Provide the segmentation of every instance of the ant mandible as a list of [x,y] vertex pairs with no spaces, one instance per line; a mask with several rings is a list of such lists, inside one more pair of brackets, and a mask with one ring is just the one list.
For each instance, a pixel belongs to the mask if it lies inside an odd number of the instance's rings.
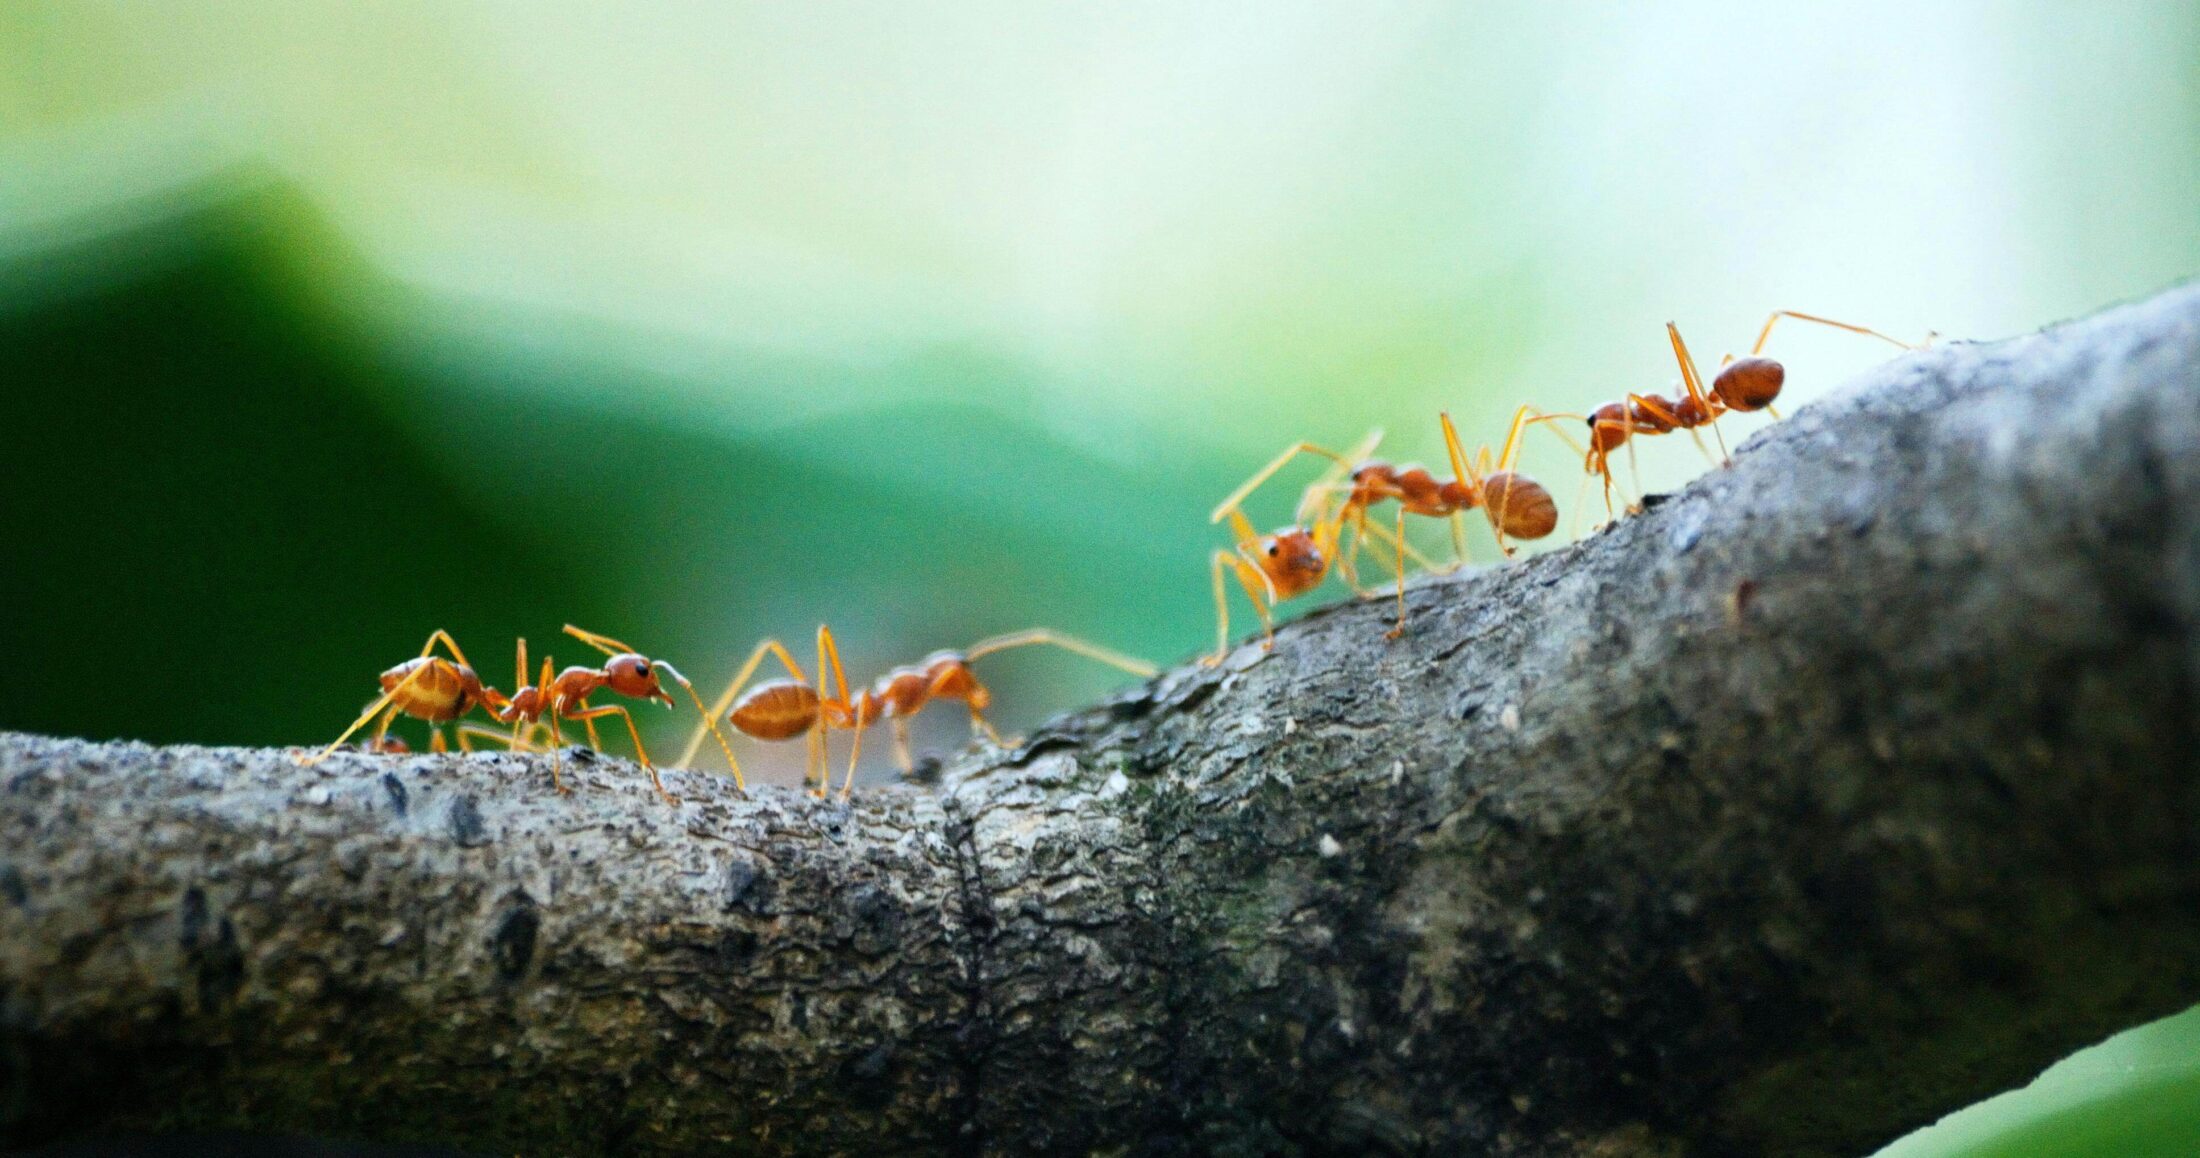
[[[1445,572],[1467,563],[1463,524],[1464,511],[1483,509],[1501,553],[1509,557],[1516,551],[1506,539],[1534,540],[1550,534],[1557,524],[1557,504],[1540,483],[1514,470],[1523,431],[1534,411],[1525,405],[1516,412],[1502,451],[1493,456],[1486,443],[1469,459],[1448,413],[1438,414],[1454,478],[1442,481],[1419,464],[1396,465],[1363,457],[1373,447],[1370,439],[1350,458],[1308,442],[1296,443],[1259,471],[1217,509],[1234,508],[1298,453],[1322,455],[1350,471],[1348,484],[1316,483],[1301,504],[1302,512],[1328,490],[1341,490],[1345,495],[1336,516],[1354,527],[1354,539],[1337,565],[1358,592],[1356,561],[1368,535],[1367,510],[1393,499],[1399,503],[1390,539],[1395,550],[1393,569],[1396,580],[1397,619],[1387,637],[1395,639],[1403,633],[1406,617],[1405,599],[1406,559],[1411,549],[1404,534],[1407,515],[1448,519],[1456,562]],[[1436,569],[1414,552],[1414,557],[1431,570]]]
[[[883,718],[892,724],[897,761],[905,772],[913,768],[907,721],[934,701],[960,701],[969,711],[973,731],[999,745],[1003,741],[984,716],[992,695],[969,665],[985,656],[1016,647],[1053,645],[1148,679],[1157,672],[1151,664],[1051,629],[1039,628],[987,638],[962,651],[936,651],[919,664],[896,668],[852,696],[830,627],[821,624],[817,633],[819,683],[814,685],[788,650],[774,638],[759,643],[705,717],[707,724],[723,715],[734,729],[759,741],[774,742],[805,735],[809,748],[803,785],[816,781],[820,798],[830,788],[824,750],[830,730],[851,732],[851,750],[840,798],[848,798],[860,758],[863,731]],[[776,657],[790,676],[747,687],[748,680],[766,657]],[[683,755],[683,763],[694,759],[705,733],[698,728]],[[739,766],[721,734],[718,738],[738,779]],[[829,675],[831,695],[821,691]]]
[[1730,461],[1717,421],[1725,412],[1766,410],[1779,417],[1772,407],[1784,386],[1783,364],[1761,354],[1774,328],[1785,317],[1878,338],[1907,351],[1916,347],[1873,329],[1792,310],[1776,310],[1768,317],[1749,355],[1739,358],[1726,355],[1708,390],[1675,324],[1667,323],[1668,337],[1681,371],[1684,394],[1671,398],[1631,393],[1623,400],[1599,406],[1588,415],[1543,415],[1534,421],[1584,417],[1591,434],[1585,454],[1585,471],[1602,476],[1609,517],[1614,479],[1610,461],[1611,452],[1628,443],[1631,436],[1665,434],[1677,429],[1711,428],[1724,461]]
[[[499,691],[483,685],[453,638],[445,630],[433,631],[418,656],[382,672],[378,678],[382,692],[338,738],[316,754],[295,758],[300,767],[324,761],[359,729],[380,716],[368,750],[384,752],[388,728],[400,714],[428,721],[431,731],[431,752],[446,752],[441,725],[459,719],[477,706],[487,705],[493,712],[507,701]],[[432,654],[439,643],[449,653],[449,659]],[[462,750],[471,750],[463,731],[458,742]]]

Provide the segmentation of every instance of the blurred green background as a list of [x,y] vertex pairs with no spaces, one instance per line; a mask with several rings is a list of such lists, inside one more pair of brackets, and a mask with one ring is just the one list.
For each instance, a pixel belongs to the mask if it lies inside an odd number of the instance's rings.
[[[0,2],[0,387],[8,400],[0,506],[0,727],[165,741],[297,744],[330,738],[433,627],[452,629],[487,677],[506,686],[512,637],[583,660],[557,626],[572,619],[674,661],[713,690],[762,634],[797,644],[829,620],[858,678],[989,633],[1045,623],[1165,662],[1208,644],[1207,507],[1277,448],[1301,436],[1340,445],[1381,424],[1390,455],[1436,457],[1436,410],[1492,442],[1518,403],[1572,411],[1674,378],[1660,325],[1675,319],[1704,355],[1747,343],[1769,309],[1802,308],[1908,335],[1997,338],[2151,291],[2200,269],[2200,4],[1853,4],[1811,13],[1757,5],[737,5],[80,3]],[[1019,654],[988,662],[1004,724],[1023,727],[1120,681],[1067,656]],[[2085,1087],[2178,1112],[2105,1117],[2148,1132],[2056,1154],[2200,1151],[2192,1069]],[[1796,402],[1824,393],[1888,351],[1800,326],[1778,338]],[[1901,1155],[2043,1153],[2040,1122],[1989,1104],[1960,1140],[1912,1138]],[[1704,468],[1684,439],[1643,444],[1645,482],[1660,490]],[[1579,460],[1541,437],[1525,457],[1574,516]],[[1265,497],[1258,516],[1281,523],[1310,465]],[[2200,1029],[2152,1029],[2190,1057]],[[931,721],[930,747],[960,739],[953,718]]]

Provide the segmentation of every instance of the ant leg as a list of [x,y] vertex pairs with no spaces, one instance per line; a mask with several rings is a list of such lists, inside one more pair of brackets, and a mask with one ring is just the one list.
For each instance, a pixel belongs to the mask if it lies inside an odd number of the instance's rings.
[[[779,641],[768,638],[758,644],[715,702],[705,713],[706,720],[714,721],[725,716],[739,693],[766,656],[776,656],[797,681],[806,684],[810,681],[793,657]],[[682,766],[691,765],[709,728],[699,725],[677,763]]]
[[1302,495],[1299,507],[1295,513],[1295,521],[1310,525],[1327,520],[1332,517],[1324,500],[1339,493],[1346,496],[1338,510],[1340,514],[1353,505],[1349,497],[1355,486],[1345,481],[1351,472],[1367,460],[1383,437],[1383,430],[1376,428],[1322,471]]
[[388,712],[377,728],[374,738],[374,746],[378,748],[399,711],[395,704],[396,697],[412,685],[429,666],[421,665],[388,691],[377,697],[361,715],[334,741],[315,755],[294,761],[301,767],[313,765],[324,760],[335,751],[359,729],[372,721],[388,707]]
[[[1515,412],[1505,441],[1497,457],[1496,469],[1500,472],[1517,475],[1516,466],[1525,428],[1534,412],[1530,405],[1522,405]],[[1508,486],[1503,509],[1495,515],[1501,529],[1509,515],[1513,491]],[[1499,546],[1503,547],[1501,534]],[[1504,554],[1513,554],[1509,549]]]
[[654,788],[667,804],[677,805],[680,801],[665,790],[656,768],[649,759],[630,712],[622,705],[614,704],[591,708],[584,701],[580,711],[562,713],[565,719],[582,721],[586,724],[603,716],[617,715],[624,721],[636,750],[638,760],[651,777]]
[[717,726],[715,717],[708,713],[690,681],[667,661],[652,660],[652,666],[670,677],[685,690],[726,757],[736,782],[737,790],[745,791],[745,778],[726,738]]
[[1008,748],[1013,746],[1014,742],[1004,738],[998,732],[977,710],[970,712],[973,738],[981,736],[996,748]]
[[[1509,556],[1512,552],[1505,542],[1502,522],[1498,513],[1489,509],[1483,483],[1488,472],[1480,468],[1487,464],[1482,461],[1470,462],[1464,451],[1454,423],[1448,412],[1439,412],[1439,419],[1450,465],[1456,478],[1468,483],[1475,503],[1480,506],[1489,522],[1501,554]],[[1515,435],[1518,431],[1520,416],[1516,414]],[[1508,439],[1508,450],[1512,443]]]
[[1404,632],[1407,615],[1405,599],[1406,576],[1405,547],[1405,508],[1401,502],[1396,511],[1396,554],[1394,568],[1396,575],[1396,620],[1392,629],[1386,634],[1386,638],[1394,640],[1401,637]]
[[1378,523],[1369,523],[1368,529],[1372,537],[1384,543],[1396,546],[1403,551],[1404,556],[1415,565],[1430,571],[1439,570],[1438,566],[1417,548],[1408,542],[1397,536],[1388,528]]
[[566,624],[563,628],[564,632],[595,648],[607,656],[614,656],[622,654],[636,654],[632,648],[620,641],[583,629],[571,624]]
[[1270,478],[1302,453],[1319,455],[1341,464],[1346,463],[1344,456],[1303,440],[1288,447],[1250,477],[1211,511],[1210,523],[1219,523]]
[[1584,505],[1583,501],[1587,484],[1592,476],[1586,473],[1581,476],[1572,508],[1574,513],[1568,527],[1568,538],[1579,539],[1580,533],[1581,513]]
[[817,633],[817,641],[819,676],[819,690],[822,695],[827,686],[825,682],[829,670],[834,680],[834,686],[837,691],[839,705],[845,707],[853,718],[854,709],[835,639],[827,626],[821,624]]
[[[829,774],[826,770],[828,755],[826,744],[827,735],[824,717],[820,715],[817,722],[812,728],[806,741],[806,762],[801,790],[806,794],[810,793],[812,780],[829,783]],[[817,792],[821,797],[824,791],[821,787]]]
[[561,730],[558,725],[559,713],[554,706],[545,716],[551,733],[553,762],[553,785],[556,792],[561,795],[568,795],[572,791],[562,783],[561,769],[564,744]]
[[1723,465],[1731,465],[1731,458],[1715,422],[1723,407],[1703,387],[1700,374],[1676,326],[1669,321],[1668,326],[1669,338],[1682,373],[1685,387],[1690,397],[1707,417],[1706,425],[1711,426],[1718,444]]
[[1226,587],[1224,576],[1224,567],[1234,565],[1239,561],[1232,553],[1218,549],[1212,553],[1210,565],[1213,595],[1217,616],[1217,650],[1212,654],[1201,659],[1205,666],[1217,666],[1227,656],[1229,649],[1228,614]]
[[911,739],[908,722],[905,717],[896,716],[891,718],[891,733],[897,764],[904,774],[913,773],[915,766],[911,746]]
[[[1269,608],[1279,597],[1265,572],[1248,560],[1246,554],[1255,538],[1244,538],[1235,553],[1218,550],[1211,556],[1211,576],[1218,617],[1217,637],[1218,647],[1215,653],[1202,659],[1203,666],[1217,666],[1229,655],[1228,612],[1223,570],[1226,565],[1230,568],[1261,618],[1266,639],[1264,647],[1273,647],[1272,619]],[[1231,512],[1232,520],[1249,533],[1250,526],[1239,512]]]
[[1365,507],[1353,507],[1345,524],[1351,531],[1350,547],[1341,548],[1337,553],[1337,565],[1342,579],[1357,597],[1367,598],[1379,594],[1377,590],[1364,586],[1358,570],[1358,560],[1365,548],[1369,533]]
[[1870,328],[1791,310],[1776,310],[1768,317],[1751,351],[1752,357],[1761,354],[1776,324],[1783,318],[1788,318],[1815,323],[1881,339],[1905,350],[1914,349],[1912,345]]
[[516,730],[510,733],[470,722],[462,722],[456,726],[456,730],[461,739],[461,746],[466,747],[467,738],[503,743],[514,752],[523,750],[516,741]]
[[1261,599],[1261,592],[1253,587],[1252,578],[1257,575],[1263,587],[1272,592],[1272,588],[1265,574],[1239,558],[1233,560],[1241,586],[1246,588],[1261,622],[1264,637],[1262,646],[1264,651],[1272,651],[1274,644],[1274,627],[1271,600]]
[[986,655],[1013,648],[1036,645],[1054,646],[1143,678],[1150,678],[1158,673],[1154,665],[1127,655],[1049,628],[1031,628],[1023,631],[992,637],[974,644],[964,652],[965,660],[973,661]]
[[852,738],[851,751],[839,799],[845,802],[849,799],[852,792],[853,779],[859,763],[862,746],[862,737],[864,729],[860,726],[850,728]]
[[431,654],[436,644],[440,642],[458,663],[469,668],[472,666],[449,633],[441,628],[432,632],[420,654],[423,658]]
[[1466,548],[1463,512],[1453,511],[1448,518],[1451,539],[1454,549],[1455,561],[1441,572],[1445,574],[1452,573],[1467,565],[1468,559]]
[[379,751],[383,748],[390,727],[400,713],[396,707],[392,706],[382,716],[378,723],[372,740],[370,744],[370,750]]

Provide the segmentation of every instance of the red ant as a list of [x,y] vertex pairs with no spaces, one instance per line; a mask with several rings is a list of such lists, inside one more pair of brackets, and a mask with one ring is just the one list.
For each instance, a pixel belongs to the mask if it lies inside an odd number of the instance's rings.
[[[704,713],[706,727],[723,715],[734,729],[759,741],[776,742],[804,735],[809,746],[804,786],[815,780],[820,798],[828,790],[830,777],[824,763],[827,734],[832,730],[850,731],[853,743],[840,797],[848,798],[861,752],[863,730],[883,719],[891,722],[897,760],[905,773],[913,768],[907,721],[934,701],[962,701],[969,712],[974,735],[982,734],[998,746],[1003,741],[982,714],[991,704],[991,691],[978,678],[970,665],[981,657],[1013,648],[1043,644],[1058,647],[1148,679],[1157,672],[1151,664],[1043,627],[985,639],[962,651],[936,651],[919,664],[895,668],[867,688],[851,696],[835,641],[828,626],[820,625],[817,634],[819,684],[813,684],[786,648],[774,638],[759,643],[714,705]],[[791,676],[744,688],[766,656],[775,656]],[[682,756],[683,764],[693,760],[705,734],[699,727]],[[738,779],[740,768],[724,736],[711,727]],[[831,696],[821,690],[829,673]]]
[[[295,759],[300,766],[309,766],[325,759],[345,743],[355,731],[379,717],[369,750],[384,751],[388,729],[400,713],[429,722],[431,731],[431,752],[447,751],[441,725],[459,719],[477,706],[487,705],[493,712],[507,701],[499,691],[483,685],[453,638],[440,628],[432,633],[418,656],[385,671],[378,677],[382,692],[338,738],[316,754]],[[432,654],[439,642],[449,654],[449,659]],[[471,750],[462,732],[459,741],[462,750]]]
[[1907,351],[1916,347],[1870,328],[1789,310],[1777,310],[1769,316],[1749,354],[1739,359],[1726,355],[1708,390],[1674,323],[1666,324],[1670,342],[1681,371],[1684,394],[1670,398],[1631,393],[1622,401],[1600,405],[1588,415],[1542,415],[1533,421],[1567,418],[1585,419],[1591,433],[1585,456],[1585,470],[1603,477],[1608,515],[1614,479],[1609,460],[1612,451],[1627,443],[1633,435],[1654,435],[1709,426],[1717,440],[1722,460],[1730,460],[1716,422],[1725,412],[1765,410],[1779,417],[1772,405],[1784,386],[1784,367],[1778,361],[1761,355],[1775,326],[1783,318],[1793,318],[1878,338]]
[[[601,668],[570,666],[551,677],[552,661],[546,656],[536,684],[523,686],[497,706],[496,717],[502,722],[514,725],[511,743],[520,746],[521,728],[547,722],[553,741],[553,784],[560,794],[571,791],[563,785],[557,753],[565,746],[559,721],[585,723],[592,748],[601,746],[592,721],[603,716],[618,715],[626,724],[639,762],[650,775],[656,792],[668,804],[678,804],[677,798],[668,793],[646,751],[630,712],[622,705],[589,706],[588,697],[601,689],[635,699],[660,700],[669,708],[676,706],[673,697],[660,686],[659,671],[680,684],[701,709],[700,701],[689,681],[667,661],[647,659],[622,642],[567,624],[564,631],[610,657]],[[525,641],[521,641],[518,661],[522,680],[526,666]]]
[[[1328,492],[1341,490],[1345,495],[1333,518],[1355,528],[1353,543],[1338,562],[1348,582],[1360,593],[1355,563],[1368,535],[1367,510],[1383,501],[1398,500],[1394,528],[1387,536],[1395,550],[1398,616],[1388,638],[1398,638],[1404,631],[1406,559],[1411,550],[1404,533],[1407,515],[1449,520],[1456,564],[1466,563],[1463,512],[1482,508],[1503,555],[1515,553],[1507,538],[1533,540],[1549,534],[1557,524],[1557,507],[1545,487],[1514,470],[1522,432],[1533,410],[1524,406],[1517,411],[1502,451],[1493,457],[1485,444],[1470,461],[1447,412],[1439,415],[1454,478],[1446,482],[1418,464],[1396,465],[1364,458],[1376,441],[1372,436],[1349,457],[1305,441],[1292,445],[1254,475],[1215,510],[1214,522],[1228,516],[1243,521],[1236,511],[1241,502],[1295,456],[1303,452],[1325,457],[1350,471],[1348,485],[1322,481],[1310,486],[1301,504],[1302,513]],[[1245,528],[1240,528],[1240,555],[1230,558],[1249,594],[1254,592],[1243,556]],[[1285,598],[1297,593],[1268,577],[1275,594]],[[1214,564],[1219,595],[1219,568],[1225,556],[1219,551]],[[1414,552],[1413,556],[1431,570],[1439,570]]]
[[1296,455],[1305,443],[1289,448],[1226,498],[1211,512],[1210,523],[1230,522],[1235,542],[1232,550],[1215,549],[1210,558],[1212,589],[1218,619],[1216,652],[1201,659],[1206,666],[1217,666],[1229,653],[1226,573],[1234,574],[1262,621],[1264,651],[1274,648],[1273,609],[1283,601],[1315,590],[1325,579],[1338,557],[1337,549],[1344,518],[1343,511],[1325,511],[1325,496],[1335,488],[1335,476],[1351,461],[1365,456],[1379,443],[1383,432],[1375,429],[1347,456],[1319,451],[1340,465],[1308,488],[1301,500],[1296,523],[1261,536],[1239,506],[1262,482]]

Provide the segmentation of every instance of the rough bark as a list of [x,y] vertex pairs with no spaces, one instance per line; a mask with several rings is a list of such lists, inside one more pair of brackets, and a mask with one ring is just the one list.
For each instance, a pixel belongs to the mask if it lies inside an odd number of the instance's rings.
[[1912,353],[1767,430],[1680,494],[1586,542],[1497,570],[1419,583],[1407,636],[1386,641],[1387,602],[1335,606],[1210,670],[1192,666],[1042,730],[1017,751],[964,753],[935,785],[868,791],[847,807],[675,773],[678,810],[659,805],[630,764],[597,760],[557,799],[537,759],[347,756],[301,771],[277,753],[0,737],[0,997],[5,1029],[5,1140],[21,1144],[93,1129],[238,1128],[439,1141],[495,1152],[1023,1153],[1859,1154],[2122,1026],[2200,1001],[2200,827],[2194,622],[2200,614],[2200,290],[2188,288],[2025,339]]

